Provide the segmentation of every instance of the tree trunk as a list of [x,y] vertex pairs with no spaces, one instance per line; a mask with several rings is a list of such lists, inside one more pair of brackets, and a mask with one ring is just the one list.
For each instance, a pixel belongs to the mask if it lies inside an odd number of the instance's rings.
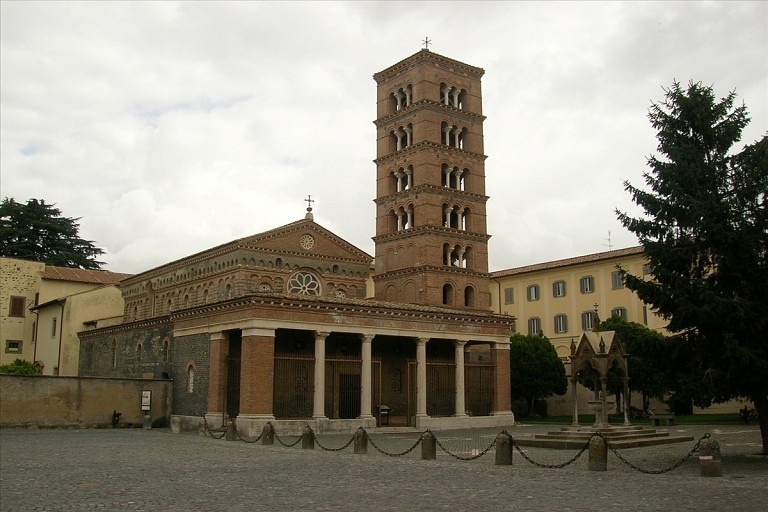
[[758,420],[762,444],[762,455],[768,455],[768,395],[752,396],[754,405],[758,415]]

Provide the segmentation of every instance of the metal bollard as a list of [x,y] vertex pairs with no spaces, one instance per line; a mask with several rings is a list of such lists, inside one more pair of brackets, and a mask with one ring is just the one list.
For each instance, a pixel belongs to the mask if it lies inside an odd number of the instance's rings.
[[422,451],[422,460],[432,460],[436,459],[436,440],[435,436],[431,433],[428,429],[421,437]]
[[198,436],[203,437],[207,437],[208,435],[207,429],[205,420],[201,420],[199,424],[198,431]]
[[301,438],[302,444],[302,449],[314,449],[314,433],[309,425],[308,425],[303,429]]
[[715,440],[711,439],[706,439],[700,443],[699,453],[700,471],[702,477],[722,477],[722,463],[719,443]]
[[366,431],[360,426],[355,433],[353,437],[354,441],[354,454],[367,454],[368,446],[368,440]]
[[495,465],[512,465],[512,446],[511,437],[507,432],[503,432],[497,435],[495,447],[496,451],[495,460]]
[[238,437],[235,423],[232,421],[228,421],[226,430],[225,435],[225,439],[228,441],[236,441]]
[[589,446],[589,452],[588,469],[591,471],[607,471],[607,444],[604,438],[598,436],[594,436],[590,439]]
[[274,445],[274,429],[271,422],[267,422],[264,426],[262,432],[261,445]]
[[152,428],[152,422],[151,415],[149,414],[145,414],[143,420],[143,428],[144,430],[148,430]]

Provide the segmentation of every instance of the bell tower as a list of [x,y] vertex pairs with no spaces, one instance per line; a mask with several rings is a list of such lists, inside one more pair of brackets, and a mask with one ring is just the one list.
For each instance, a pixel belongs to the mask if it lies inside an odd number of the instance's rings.
[[379,300],[437,306],[486,310],[490,308],[487,242],[485,180],[481,80],[484,70],[439,55],[425,49],[374,75],[377,86],[377,158],[375,262],[375,297]]

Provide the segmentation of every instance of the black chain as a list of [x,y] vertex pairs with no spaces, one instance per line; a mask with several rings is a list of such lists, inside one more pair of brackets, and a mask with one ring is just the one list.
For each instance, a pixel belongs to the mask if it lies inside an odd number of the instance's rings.
[[492,441],[490,445],[481,452],[476,455],[466,457],[460,456],[451,452],[442,445],[439,440],[435,436],[435,441],[438,447],[439,447],[447,454],[459,460],[466,461],[474,460],[478,459],[488,453],[496,444],[496,438]]
[[392,457],[398,457],[406,455],[411,452],[422,442],[423,436],[425,432],[421,433],[418,439],[413,446],[402,452],[396,453],[391,453],[379,448],[366,432],[366,436],[371,445],[380,453]]
[[216,437],[210,429],[206,419],[207,418],[203,417],[204,425],[204,427],[206,434],[215,439],[222,439],[226,434],[226,430],[222,432],[220,436]]
[[510,438],[513,445],[519,454],[527,461],[534,465],[542,468],[553,469],[561,469],[573,463],[582,456],[584,452],[588,449],[591,438],[585,444],[576,455],[564,463],[551,465],[547,464],[540,463],[535,461],[527,455],[525,453],[520,447],[519,445],[514,442],[514,438]]
[[353,437],[343,446],[339,448],[330,448],[323,446],[317,438],[318,437],[314,437],[316,444],[323,450],[331,452],[338,452],[343,450],[350,446],[354,440],[354,434]]
[[236,431],[238,438],[242,441],[246,443],[255,443],[257,442],[262,438],[263,434],[263,429],[262,431],[259,435],[251,440],[245,438],[241,436],[238,430],[236,428]]
[[299,438],[294,442],[290,444],[288,444],[282,441],[278,435],[276,431],[274,431],[274,436],[277,441],[282,445],[289,448],[295,446],[301,441],[302,437],[303,436],[299,436]]
[[680,466],[693,456],[698,450],[702,441],[711,437],[710,433],[706,433],[698,440],[689,453],[673,465],[666,468],[655,470],[650,470],[641,468],[630,462],[625,458],[613,447],[605,440],[608,447],[618,459],[631,468],[640,472],[647,474],[662,474],[673,470]]

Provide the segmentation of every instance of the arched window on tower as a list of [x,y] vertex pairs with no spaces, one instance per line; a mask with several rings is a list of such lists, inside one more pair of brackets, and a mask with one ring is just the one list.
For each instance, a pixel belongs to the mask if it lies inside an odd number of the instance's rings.
[[443,305],[454,305],[454,294],[453,287],[450,283],[446,283],[443,287]]
[[464,291],[464,306],[469,307],[475,307],[475,289],[471,286],[467,286]]

